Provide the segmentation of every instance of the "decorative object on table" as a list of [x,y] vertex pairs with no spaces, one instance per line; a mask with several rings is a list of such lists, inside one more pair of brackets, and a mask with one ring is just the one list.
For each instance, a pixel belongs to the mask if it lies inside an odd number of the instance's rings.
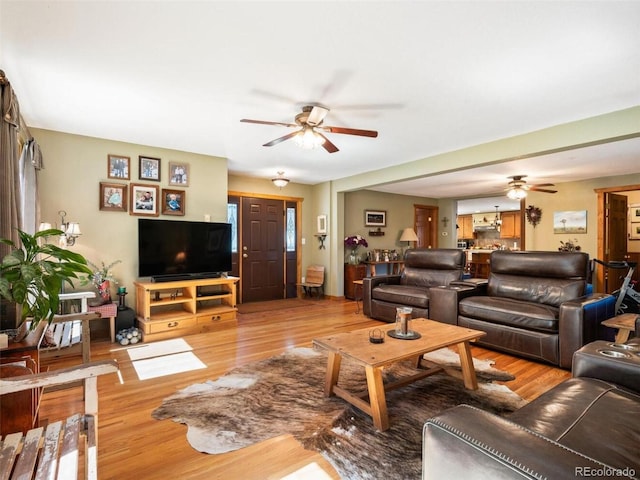
[[384,339],[385,335],[383,330],[377,328],[372,330],[369,333],[369,341],[372,343],[377,344],[384,343]]
[[45,242],[48,236],[61,236],[65,232],[55,229],[39,231],[33,235],[19,230],[20,246],[8,239],[0,239],[1,242],[10,246],[13,250],[4,257],[0,266],[0,295],[8,301],[20,306],[21,312],[21,320],[16,341],[20,341],[28,332],[26,318],[32,318],[30,325],[33,330],[43,320],[50,322],[58,311],[60,302],[59,295],[65,283],[73,286],[72,280],[78,278],[82,274],[90,274],[92,270],[88,267],[86,258],[79,254]]
[[411,242],[417,242],[418,240],[417,234],[415,232],[413,228],[409,227],[408,227],[403,230],[401,235],[399,239],[399,241],[406,241],[407,243],[407,248],[408,250],[411,246]]
[[182,190],[166,189],[162,188],[162,214],[169,215],[184,216],[185,214],[186,192]]
[[[444,367],[451,374],[440,373],[388,393],[389,410],[394,419],[388,431],[380,432],[374,427],[370,417],[337,398],[323,396],[328,355],[310,348],[295,348],[273,357],[233,369],[219,379],[190,385],[168,398],[151,414],[155,420],[169,419],[188,425],[187,441],[196,451],[218,454],[243,448],[280,435],[291,434],[309,450],[321,452],[338,471],[339,477],[344,479],[369,478],[384,465],[384,480],[403,480],[409,478],[420,478],[422,446],[422,427],[427,419],[452,406],[465,403],[493,412],[506,413],[520,408],[525,401],[500,383],[514,377],[491,367],[491,361],[473,359],[478,378],[478,390],[468,391],[456,375],[461,376],[459,359],[455,352],[445,349],[427,354],[425,358]],[[349,391],[367,391],[364,367],[348,362],[342,362],[341,380]],[[411,362],[393,364],[383,372],[385,383],[414,371]],[[256,401],[264,408],[255,409]]]
[[139,179],[144,180],[161,181],[161,159],[152,157],[139,156]]
[[122,287],[118,287],[117,296],[118,294],[119,299],[118,306],[118,310],[124,310],[127,308],[125,302],[125,297],[127,294],[126,287],[120,286]]
[[386,211],[378,210],[365,210],[364,214],[365,216],[365,227],[386,227]]
[[108,154],[108,178],[123,180],[130,180],[130,157],[118,155]]
[[578,243],[577,239],[572,240],[574,241],[569,240],[565,241],[560,241],[560,247],[558,247],[558,250],[564,252],[576,252],[581,251],[581,247],[576,243]]
[[172,186],[180,186],[185,187],[189,185],[189,164],[181,162],[169,162],[169,180],[168,184]]
[[132,327],[127,329],[121,330],[116,334],[116,341],[124,346],[131,344],[142,343],[142,331],[135,327]]
[[587,210],[582,210],[580,211],[560,211],[554,212],[553,228],[555,233],[578,234],[587,234]]
[[344,242],[345,246],[350,250],[348,259],[348,263],[353,264],[359,264],[360,260],[357,255],[357,251],[360,246],[368,247],[368,243],[365,238],[360,235],[353,235],[345,237]]
[[128,184],[100,182],[99,193],[99,209],[103,211],[119,211],[126,212],[128,208]]
[[410,329],[410,324],[412,312],[412,307],[396,307],[396,315],[395,328],[389,331],[387,334],[393,338],[399,339],[410,340],[421,338],[421,334]]
[[542,213],[541,209],[530,204],[525,210],[526,217],[528,222],[533,225],[534,229],[539,222],[540,222]]
[[94,302],[90,302],[90,306],[99,306],[111,302],[111,286],[112,282],[114,285],[118,283],[114,277],[111,269],[117,264],[121,263],[121,260],[117,260],[107,265],[102,261],[100,267],[89,261],[88,264],[93,271],[83,279],[83,285],[92,284],[98,292],[98,299]]
[[159,211],[158,204],[159,188],[158,186],[146,184],[136,184],[132,183],[130,186],[130,215],[149,216],[159,216]]

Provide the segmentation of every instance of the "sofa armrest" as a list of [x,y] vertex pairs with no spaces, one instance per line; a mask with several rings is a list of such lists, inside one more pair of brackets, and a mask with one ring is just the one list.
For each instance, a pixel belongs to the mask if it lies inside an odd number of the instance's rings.
[[[429,318],[444,323],[457,325],[458,309],[458,302],[462,299],[470,296],[481,295],[483,291],[483,286],[472,286],[464,284],[460,282],[452,282],[450,285],[433,287],[429,288]],[[484,290],[486,293],[486,284]]]
[[597,341],[588,344],[576,351],[573,358],[572,377],[588,377],[610,382],[640,393],[640,346],[631,344],[627,345],[616,344],[608,341]]
[[466,405],[460,405],[444,412],[428,420],[423,427],[423,480],[447,478],[482,479],[516,479],[530,478],[573,479],[607,467],[600,463],[506,419],[485,411]]
[[363,278],[363,313],[368,316],[371,316],[371,309],[372,289],[381,284],[400,284],[401,275],[379,275],[381,276],[367,277]]
[[601,293],[595,293],[563,303],[560,307],[559,316],[559,367],[571,369],[573,354],[585,344],[598,340],[603,334],[603,329],[601,322],[613,316],[615,309],[615,299],[612,295]]

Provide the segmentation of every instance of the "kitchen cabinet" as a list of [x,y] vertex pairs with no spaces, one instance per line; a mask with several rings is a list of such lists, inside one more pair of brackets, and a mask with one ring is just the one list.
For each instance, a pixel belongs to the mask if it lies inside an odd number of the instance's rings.
[[521,238],[521,211],[511,211],[509,212],[501,212],[501,220],[502,222],[500,230],[500,239],[510,238]]
[[357,280],[362,280],[366,276],[366,272],[367,266],[364,264],[352,265],[354,264],[344,264],[344,296],[348,299],[352,300],[356,298],[355,285],[353,282]]
[[472,215],[471,214],[467,215],[461,215],[457,217],[457,227],[458,225],[457,233],[457,237],[459,240],[468,239],[473,239],[473,222]]

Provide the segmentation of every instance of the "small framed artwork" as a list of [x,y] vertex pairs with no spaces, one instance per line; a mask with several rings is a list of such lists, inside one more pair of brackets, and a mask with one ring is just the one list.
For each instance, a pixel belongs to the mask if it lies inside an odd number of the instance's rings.
[[154,185],[142,184],[132,184],[130,186],[130,209],[129,213],[132,215],[149,216],[159,216],[158,202],[159,187]]
[[166,189],[162,188],[162,214],[168,215],[185,216],[185,208],[186,192],[182,190]]
[[632,204],[628,206],[629,210],[629,221],[632,222],[640,222],[640,204]]
[[124,180],[130,180],[130,157],[108,154],[108,178]]
[[318,216],[317,217],[317,233],[320,234],[326,234],[327,232],[327,215],[320,215]]
[[151,157],[139,156],[139,180],[145,180],[160,181],[161,177],[161,159]]
[[629,239],[632,240],[640,240],[640,222],[636,223],[630,223]]
[[554,212],[553,223],[553,233],[558,234],[568,233],[569,234],[583,234],[587,233],[587,210],[582,210],[580,211],[558,211]]
[[189,164],[185,163],[175,162],[169,162],[169,185],[178,186],[183,186],[185,187],[189,185]]
[[386,211],[375,210],[365,210],[365,226],[370,227],[386,227]]
[[99,191],[99,210],[108,211],[120,211],[125,212],[127,211],[128,191],[128,184],[112,183],[100,182]]

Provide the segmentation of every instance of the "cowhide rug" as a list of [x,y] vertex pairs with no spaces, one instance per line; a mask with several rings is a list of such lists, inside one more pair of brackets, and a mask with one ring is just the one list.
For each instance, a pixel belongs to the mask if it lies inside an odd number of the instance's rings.
[[[326,398],[323,393],[326,368],[326,354],[309,348],[296,348],[274,357],[233,370],[216,380],[190,386],[167,398],[152,414],[155,419],[168,419],[188,425],[187,438],[194,449],[205,453],[218,454],[238,449],[283,434],[291,434],[308,449],[319,451],[328,459],[344,479],[376,479],[383,473],[386,480],[420,478],[422,430],[425,420],[441,411],[462,403],[473,405],[499,414],[513,411],[526,403],[504,385],[490,383],[495,380],[506,381],[513,379],[512,375],[492,368],[489,362],[475,362],[479,385],[478,391],[465,390],[462,382],[457,354],[445,348],[426,357],[446,367],[447,373],[438,373],[407,386],[387,393],[391,428],[384,432],[377,432],[370,417],[336,397]],[[339,383],[354,391],[366,391],[364,369],[343,360]],[[385,381],[410,372],[410,364],[397,364],[385,370]]]

